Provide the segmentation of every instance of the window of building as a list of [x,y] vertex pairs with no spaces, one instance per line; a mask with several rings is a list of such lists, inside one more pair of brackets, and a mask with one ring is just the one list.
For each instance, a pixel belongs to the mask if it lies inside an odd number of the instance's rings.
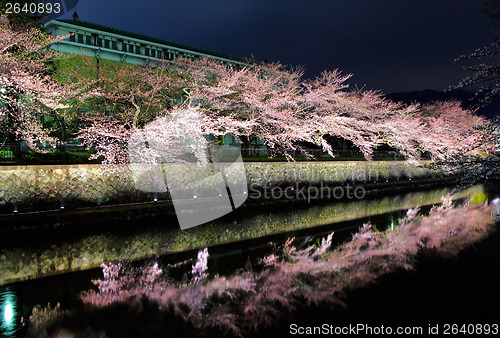
[[110,48],[110,41],[105,39],[104,42],[104,48]]
[[73,32],[70,33],[72,34],[69,39],[71,42],[75,42],[75,33]]
[[91,41],[91,36],[86,36],[86,43],[87,45],[91,45],[92,44]]
[[77,34],[78,43],[84,44],[83,43],[83,35],[81,34]]
[[135,46],[135,54],[140,54],[140,46]]
[[100,47],[102,47],[102,38],[97,38],[96,41],[96,45]]
[[117,41],[112,41],[112,49],[117,50]]
[[149,53],[150,53],[150,49],[149,48],[145,48],[145,54],[146,56],[150,56]]

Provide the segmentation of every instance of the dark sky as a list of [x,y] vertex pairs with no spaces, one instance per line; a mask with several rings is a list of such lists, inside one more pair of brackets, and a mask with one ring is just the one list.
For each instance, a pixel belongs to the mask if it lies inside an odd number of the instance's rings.
[[[258,60],[280,61],[285,64],[294,66],[301,65],[306,67],[306,77],[314,77],[324,70],[339,69],[343,72],[355,74],[350,83],[368,89],[379,89],[386,93],[427,89],[442,90],[469,74],[453,62],[454,58],[491,43],[499,30],[486,26],[486,16],[479,11],[483,9],[484,0],[176,0],[81,0],[76,7],[80,19],[189,45],[242,57],[254,55]],[[60,18],[72,18],[72,10]]]

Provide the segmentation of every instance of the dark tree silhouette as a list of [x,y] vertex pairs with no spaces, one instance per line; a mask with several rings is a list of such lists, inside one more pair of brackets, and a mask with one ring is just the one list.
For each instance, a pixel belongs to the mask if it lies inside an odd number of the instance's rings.
[[[462,66],[465,69],[474,73],[461,81],[456,85],[449,86],[449,90],[453,90],[473,86],[478,86],[474,97],[479,100],[480,104],[484,106],[488,105],[494,98],[500,94],[500,63],[498,60],[500,57],[500,38],[496,37],[494,41],[491,45],[480,48],[469,54],[463,55],[454,60],[457,62],[467,62],[467,60],[477,60],[478,64]],[[497,29],[500,28],[500,0],[489,0],[485,2],[486,8],[482,11],[487,17],[487,24]]]
[[486,15],[488,19],[487,24],[492,27],[500,28],[500,2],[497,0],[488,0],[485,2],[486,8],[480,12]]

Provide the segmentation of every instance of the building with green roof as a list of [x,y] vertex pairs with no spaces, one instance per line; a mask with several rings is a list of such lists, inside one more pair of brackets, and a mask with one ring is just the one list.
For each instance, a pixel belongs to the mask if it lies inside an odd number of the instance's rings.
[[45,24],[46,28],[55,36],[72,34],[67,38],[53,44],[52,48],[58,51],[63,52],[84,55],[97,58],[134,64],[148,64],[153,61],[164,60],[173,60],[180,57],[191,59],[196,59],[204,57],[210,57],[222,63],[238,67],[244,66],[248,64],[244,59],[181,44],[105,26],[80,20],[75,12],[74,18],[67,20],[54,19]]

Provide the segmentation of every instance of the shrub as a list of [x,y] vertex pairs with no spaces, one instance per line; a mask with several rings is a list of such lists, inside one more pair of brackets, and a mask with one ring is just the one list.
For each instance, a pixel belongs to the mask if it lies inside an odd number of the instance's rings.
[[14,158],[14,155],[12,151],[8,150],[0,150],[0,159],[9,159]]
[[30,150],[21,154],[19,161],[24,164],[71,164],[100,163],[99,159],[90,161],[89,159],[92,154],[87,152],[72,152],[68,151],[64,152],[59,150],[53,152],[45,153],[38,153]]

